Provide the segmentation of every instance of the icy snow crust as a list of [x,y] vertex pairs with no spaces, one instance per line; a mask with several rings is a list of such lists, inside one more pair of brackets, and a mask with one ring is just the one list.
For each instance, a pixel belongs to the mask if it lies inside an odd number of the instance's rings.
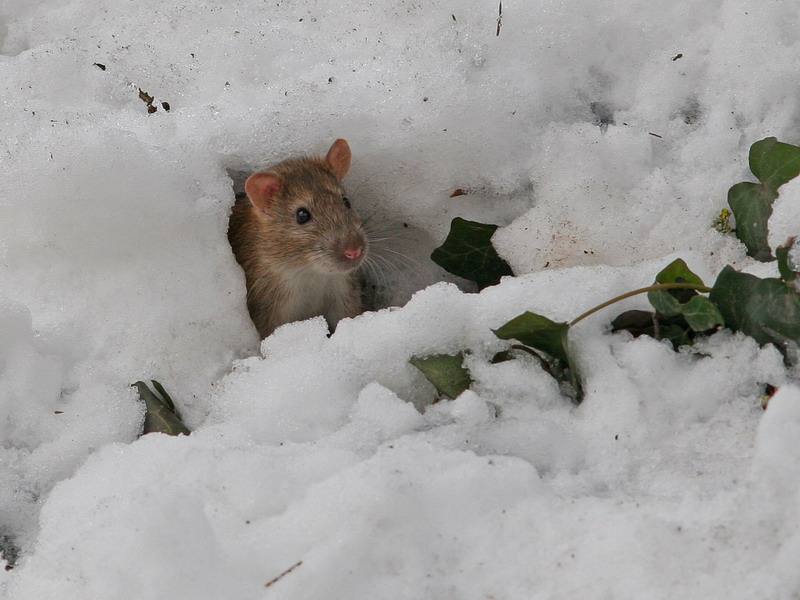
[[[680,256],[709,283],[725,263],[767,276],[775,265],[753,265],[736,240],[709,230],[730,185],[745,178],[748,145],[768,135],[798,143],[798,3],[699,2],[503,2],[499,36],[497,2],[417,2],[12,0],[0,3],[0,150],[0,547],[20,549],[16,568],[0,574],[4,598],[16,599],[307,598],[311,599],[788,598],[799,591],[800,395],[776,350],[724,331],[681,354],[651,339],[608,334],[608,319],[621,309],[647,306],[641,297],[582,322],[572,340],[588,391],[583,405],[575,409],[536,364],[527,358],[490,366],[488,359],[504,346],[490,331],[526,309],[563,321],[616,294],[650,283],[658,269]],[[336,136],[348,139],[357,158],[348,181],[353,201],[377,222],[408,234],[397,243],[407,258],[385,265],[380,285],[386,304],[409,304],[345,321],[330,339],[321,319],[287,325],[260,345],[245,310],[243,278],[224,235],[233,196],[227,169],[248,171],[302,152],[324,152]],[[476,295],[445,282],[426,258],[456,216],[501,224],[495,243],[520,276]],[[167,385],[194,431],[190,437],[136,436],[144,416],[130,383],[152,377]],[[474,387],[454,401],[430,405],[434,391],[407,361],[410,356],[468,349]],[[776,204],[772,243],[798,232],[800,186],[791,183]],[[765,414],[759,406],[764,381],[782,387]],[[138,88],[156,97],[149,115]]]

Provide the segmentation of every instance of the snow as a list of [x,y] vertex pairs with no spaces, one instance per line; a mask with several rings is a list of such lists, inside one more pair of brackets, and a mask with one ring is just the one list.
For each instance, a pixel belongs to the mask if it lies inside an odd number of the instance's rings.
[[[576,325],[570,340],[585,379],[586,399],[576,408],[529,357],[492,365],[488,359],[507,346],[490,331],[527,309],[564,321],[613,296],[649,284],[660,269],[679,256],[709,284],[726,263],[762,276],[775,275],[775,265],[754,264],[736,239],[711,229],[731,184],[754,179],[746,167],[749,145],[767,135],[798,144],[798,7],[791,3],[692,2],[503,2],[500,34],[497,3],[276,1],[8,0],[0,3],[0,184],[0,547],[18,555],[13,570],[0,570],[1,596],[13,600],[205,598],[790,598],[799,592],[800,394],[796,370],[786,368],[777,350],[725,331],[675,354],[665,342],[608,333],[608,321],[621,310],[647,306],[640,295]],[[230,172],[247,172],[299,153],[324,153],[336,137],[347,138],[355,154],[348,195],[386,234],[376,294],[381,309],[342,322],[330,339],[321,319],[286,325],[260,345],[244,304],[244,280],[225,235],[233,194]],[[476,295],[427,260],[455,216],[499,224],[495,245],[519,275]],[[144,414],[132,382],[159,379],[175,399],[193,434],[178,439],[156,434],[137,438]],[[457,399],[431,404],[435,393],[408,358],[464,350],[475,384]],[[775,203],[770,242],[781,243],[800,228],[794,181]],[[766,383],[779,387],[765,413],[760,400]],[[155,97],[150,115],[139,89]]]

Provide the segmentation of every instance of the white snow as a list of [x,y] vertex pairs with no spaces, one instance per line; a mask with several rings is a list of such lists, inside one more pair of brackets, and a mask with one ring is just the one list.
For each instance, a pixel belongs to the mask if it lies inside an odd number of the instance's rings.
[[[753,178],[746,167],[749,145],[767,136],[798,144],[800,34],[797,3],[597,1],[513,0],[498,2],[277,0],[136,0],[4,0],[0,13],[0,548],[20,551],[13,570],[0,570],[0,595],[10,599],[308,599],[791,598],[800,593],[797,558],[800,547],[800,387],[778,352],[743,335],[721,332],[678,354],[654,339],[608,333],[608,321],[622,309],[648,306],[640,295],[576,325],[570,340],[585,379],[586,399],[576,408],[532,359],[488,363],[505,345],[490,331],[527,309],[564,321],[615,295],[649,284],[660,269],[679,256],[709,284],[726,263],[767,277],[777,268],[752,262],[737,240],[711,229],[732,184]],[[322,319],[286,325],[261,344],[244,307],[244,279],[226,241],[227,217],[234,199],[228,171],[249,172],[299,153],[323,153],[337,136],[347,138],[356,158],[347,183],[353,203],[398,239],[376,244],[385,259],[377,290],[384,309],[344,321],[329,339]],[[518,275],[478,294],[466,293],[427,258],[456,216],[501,225],[493,241]],[[173,395],[193,433],[189,437],[137,436],[144,412],[130,383],[158,379]],[[474,385],[456,400],[433,403],[434,390],[408,361],[411,356],[466,350]],[[770,241],[774,246],[800,231],[797,182],[791,182],[775,205]],[[765,413],[760,406],[765,383],[780,387]],[[139,89],[155,97],[150,115]]]

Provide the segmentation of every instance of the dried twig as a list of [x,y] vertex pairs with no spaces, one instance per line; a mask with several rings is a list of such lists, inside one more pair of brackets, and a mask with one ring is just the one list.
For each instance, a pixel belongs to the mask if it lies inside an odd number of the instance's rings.
[[280,574],[265,584],[264,587],[267,588],[271,586],[277,582],[297,568],[302,564],[302,560],[296,563]]
[[502,25],[502,2],[500,2],[499,5],[499,10],[498,14],[497,23],[496,36],[499,36]]

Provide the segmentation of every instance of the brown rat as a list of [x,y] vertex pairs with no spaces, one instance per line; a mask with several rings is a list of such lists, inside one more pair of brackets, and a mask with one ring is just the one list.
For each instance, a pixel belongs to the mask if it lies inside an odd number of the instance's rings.
[[246,197],[237,198],[231,215],[228,236],[235,256],[246,276],[247,304],[252,320],[263,339],[281,324],[323,315],[332,331],[341,318],[356,316],[362,312],[361,291],[357,270],[363,263],[369,244],[362,221],[346,196],[343,181],[351,166],[351,152],[346,140],[336,139],[325,157],[306,157],[287,160],[265,171],[251,175],[245,185]]

